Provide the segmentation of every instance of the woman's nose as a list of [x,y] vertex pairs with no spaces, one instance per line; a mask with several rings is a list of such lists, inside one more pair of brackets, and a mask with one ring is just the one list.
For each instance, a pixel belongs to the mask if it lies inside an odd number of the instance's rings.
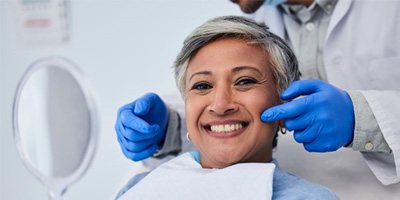
[[232,93],[228,90],[219,90],[214,93],[213,98],[208,110],[209,110],[210,113],[218,115],[224,115],[236,112],[238,110],[238,106],[234,101]]

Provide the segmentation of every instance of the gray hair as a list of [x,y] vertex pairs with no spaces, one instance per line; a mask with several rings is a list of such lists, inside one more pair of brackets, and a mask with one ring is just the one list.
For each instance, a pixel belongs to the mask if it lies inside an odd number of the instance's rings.
[[235,38],[247,41],[250,44],[256,44],[263,48],[270,57],[270,62],[277,87],[277,92],[280,93],[285,89],[294,81],[299,79],[300,75],[297,59],[289,46],[278,36],[270,32],[265,24],[261,24],[247,18],[238,16],[224,16],[211,19],[195,29],[192,33],[188,35],[183,44],[183,47],[177,57],[174,64],[174,71],[176,83],[183,97],[185,98],[185,82],[188,65],[191,58],[195,56],[198,51],[203,47],[208,44],[219,39],[226,38]]

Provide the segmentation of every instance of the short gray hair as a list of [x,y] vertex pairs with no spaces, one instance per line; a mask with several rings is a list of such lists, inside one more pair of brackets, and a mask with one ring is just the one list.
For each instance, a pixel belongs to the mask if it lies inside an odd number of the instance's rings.
[[265,24],[261,24],[247,18],[239,16],[224,16],[211,19],[195,29],[192,33],[188,35],[183,44],[183,47],[177,57],[174,64],[174,72],[176,83],[183,97],[185,97],[185,82],[188,65],[191,58],[195,56],[198,51],[203,47],[208,44],[219,39],[226,38],[235,38],[247,41],[251,44],[256,44],[263,48],[270,57],[270,62],[277,87],[278,94],[288,87],[290,83],[299,79],[300,75],[297,59],[289,46],[278,36],[270,32]]

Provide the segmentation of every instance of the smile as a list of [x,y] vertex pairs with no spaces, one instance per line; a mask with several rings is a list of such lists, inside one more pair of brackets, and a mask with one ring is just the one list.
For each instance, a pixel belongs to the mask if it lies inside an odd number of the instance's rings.
[[241,134],[249,124],[248,122],[238,121],[233,121],[219,122],[215,122],[205,125],[204,127],[207,131],[210,136],[221,138],[234,137]]
[[241,123],[237,123],[235,124],[228,124],[214,125],[210,126],[210,130],[213,132],[221,133],[226,132],[230,132],[238,130],[243,128],[243,125]]

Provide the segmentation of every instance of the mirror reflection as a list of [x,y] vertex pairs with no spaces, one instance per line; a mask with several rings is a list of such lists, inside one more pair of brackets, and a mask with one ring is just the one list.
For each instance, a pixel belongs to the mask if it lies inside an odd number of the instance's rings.
[[20,106],[18,118],[21,137],[21,143],[23,151],[30,163],[41,173],[47,176],[62,177],[66,177],[79,167],[85,153],[89,139],[89,128],[90,118],[89,113],[84,96],[79,86],[70,73],[60,68],[52,67],[54,68],[43,68],[34,73],[27,82],[21,94],[20,102]]
[[94,151],[96,138],[94,105],[88,92],[87,88],[83,87],[84,80],[77,68],[66,60],[58,58],[49,58],[38,61],[30,67],[21,80],[16,96],[14,104],[14,125],[16,142],[22,158],[29,170],[46,185],[50,188],[50,196],[61,196],[69,184],[75,181],[81,176],[88,166],[92,158]]

